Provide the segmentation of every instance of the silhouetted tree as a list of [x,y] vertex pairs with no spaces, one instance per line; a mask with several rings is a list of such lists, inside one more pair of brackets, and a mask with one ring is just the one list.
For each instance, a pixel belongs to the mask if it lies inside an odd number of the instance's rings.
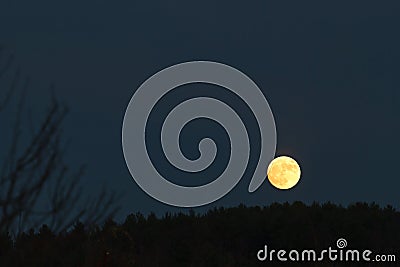
[[[320,251],[329,247],[336,248],[336,241],[340,238],[346,238],[349,248],[358,250],[369,249],[375,253],[396,255],[396,262],[375,263],[371,262],[368,266],[399,266],[400,213],[391,207],[380,208],[376,204],[356,203],[346,208],[329,203],[321,205],[314,203],[309,206],[299,202],[279,204],[275,203],[265,207],[246,207],[242,205],[235,208],[223,208],[213,209],[204,214],[187,213],[167,214],[160,218],[152,214],[146,217],[139,213],[129,215],[124,222],[120,224],[112,220],[108,220],[101,226],[88,228],[82,223],[78,222],[68,231],[57,233],[52,232],[47,226],[43,225],[36,231],[32,230],[22,234],[14,241],[7,235],[0,236],[0,266],[175,266],[304,266],[304,262],[296,263],[290,261],[286,263],[277,261],[261,263],[256,258],[256,252],[266,245],[272,250],[313,249]],[[332,262],[328,261],[305,264],[313,266],[366,266],[366,262]]]
[[[27,108],[27,94],[30,81],[21,74],[20,68],[15,66],[15,57],[6,53],[4,47],[0,46],[0,115],[8,108],[7,114],[14,114],[11,130],[8,151],[2,160],[0,171],[0,233],[6,233],[10,231],[16,236],[20,231],[31,227],[35,228],[44,223],[48,224],[48,227],[57,232],[67,229],[80,219],[86,225],[91,225],[111,216],[116,212],[115,195],[104,191],[96,198],[83,198],[79,184],[79,179],[83,176],[84,166],[79,167],[75,170],[67,165],[64,158],[66,146],[62,136],[62,124],[68,111],[66,106],[62,104],[53,96],[41,121],[33,121],[31,113]],[[0,123],[2,138],[6,138],[7,122]],[[1,150],[5,151],[6,147],[2,146]]]

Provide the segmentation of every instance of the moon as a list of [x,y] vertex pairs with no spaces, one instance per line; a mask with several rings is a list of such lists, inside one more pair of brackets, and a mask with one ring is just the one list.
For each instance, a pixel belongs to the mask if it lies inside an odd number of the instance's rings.
[[268,179],[273,186],[279,189],[289,189],[295,186],[299,182],[301,174],[300,166],[293,158],[286,156],[280,156],[271,161],[268,167],[267,172]]

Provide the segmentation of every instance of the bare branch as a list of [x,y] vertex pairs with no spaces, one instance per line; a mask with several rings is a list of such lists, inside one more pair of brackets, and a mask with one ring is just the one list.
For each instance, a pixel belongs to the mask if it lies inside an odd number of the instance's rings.
[[[36,131],[24,132],[27,128],[34,129],[31,113],[27,124],[22,115],[26,113],[25,102],[29,80],[25,79],[24,83],[20,87],[21,71],[17,69],[3,101],[0,100],[0,112],[10,101],[11,97],[19,95],[16,105],[14,124],[12,130],[12,139],[9,145],[8,155],[4,158],[0,175],[0,231],[10,231],[18,233],[32,227],[36,227],[44,223],[48,223],[55,232],[70,228],[76,221],[81,220],[91,225],[114,215],[118,209],[115,205],[115,195],[103,190],[97,198],[83,199],[79,184],[84,172],[84,166],[79,167],[75,174],[71,174],[65,161],[66,147],[62,139],[62,125],[67,113],[67,108],[59,103],[55,95],[53,85],[51,89],[52,95],[50,106]],[[6,71],[10,71],[14,57],[7,59],[5,66],[0,69],[0,79]],[[0,45],[0,60],[4,51]],[[31,135],[28,141],[26,135]],[[47,200],[47,205],[42,204]]]

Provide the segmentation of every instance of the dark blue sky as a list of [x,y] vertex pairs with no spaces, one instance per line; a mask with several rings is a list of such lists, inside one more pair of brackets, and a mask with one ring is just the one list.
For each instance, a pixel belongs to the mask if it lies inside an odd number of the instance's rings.
[[243,71],[257,83],[267,97],[275,116],[278,135],[278,155],[287,154],[296,158],[302,167],[303,175],[300,184],[290,191],[276,191],[266,181],[256,193],[248,194],[246,190],[251,177],[245,177],[231,193],[212,205],[268,204],[274,201],[331,201],[343,204],[358,201],[371,201],[398,206],[399,200],[400,101],[400,4],[396,1],[336,1],[329,3],[322,1],[251,1],[198,1],[192,4],[185,1],[144,1],[137,3],[130,1],[21,1],[2,0],[0,4],[0,42],[15,52],[23,71],[33,78],[29,101],[41,113],[41,107],[48,99],[48,84],[55,82],[59,98],[67,102],[71,111],[65,126],[65,136],[72,139],[69,155],[70,164],[86,163],[90,167],[82,182],[87,193],[95,192],[104,183],[117,192],[124,195],[121,215],[137,211],[177,211],[146,196],[132,180],[125,165],[121,148],[121,125],[125,109],[136,88],[151,75],[165,67],[181,62],[193,60],[211,60],[228,64]]

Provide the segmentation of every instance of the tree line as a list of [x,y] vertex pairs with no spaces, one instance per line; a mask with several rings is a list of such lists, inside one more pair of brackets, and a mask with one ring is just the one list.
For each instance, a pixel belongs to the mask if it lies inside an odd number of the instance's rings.
[[[71,229],[57,233],[52,231],[47,225],[21,233],[14,239],[10,234],[3,232],[0,238],[0,266],[263,266],[256,258],[257,252],[265,246],[275,249],[326,249],[330,246],[336,248],[336,241],[340,238],[346,238],[349,248],[360,249],[368,249],[376,253],[399,254],[400,230],[400,213],[390,206],[382,208],[375,204],[357,203],[344,207],[330,203],[321,204],[315,203],[308,206],[301,202],[279,204],[275,203],[264,207],[247,207],[243,205],[233,208],[214,208],[203,214],[199,214],[190,209],[187,213],[166,214],[160,218],[153,214],[146,216],[139,213],[128,215],[124,222],[118,223],[110,219],[101,225],[86,226],[78,221]],[[270,262],[268,266],[286,266],[280,262]],[[320,262],[317,266],[333,266],[331,262]],[[352,262],[351,266],[365,266],[365,263]],[[395,266],[388,263],[383,266]],[[294,264],[285,263],[290,267]]]

